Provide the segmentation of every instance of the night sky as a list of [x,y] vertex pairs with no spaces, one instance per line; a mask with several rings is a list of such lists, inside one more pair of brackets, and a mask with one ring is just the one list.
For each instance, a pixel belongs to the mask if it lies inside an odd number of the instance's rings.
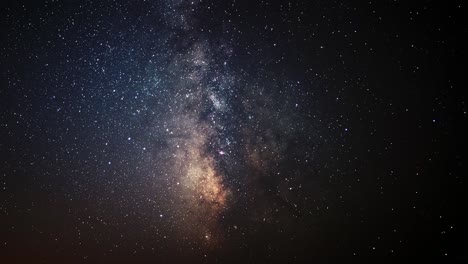
[[467,105],[462,90],[466,88],[467,11],[462,1],[290,1],[191,0],[96,1],[1,1],[0,82],[0,263],[103,263],[121,261],[163,263],[293,263],[325,256],[430,256],[467,260],[468,242],[466,194]]

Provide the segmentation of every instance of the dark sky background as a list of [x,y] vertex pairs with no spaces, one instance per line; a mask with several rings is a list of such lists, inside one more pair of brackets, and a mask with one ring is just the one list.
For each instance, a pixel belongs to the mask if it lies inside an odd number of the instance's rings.
[[0,82],[0,263],[103,263],[115,261],[221,263],[294,263],[322,256],[403,256],[407,255],[443,257],[466,261],[468,249],[465,194],[467,104],[463,93],[467,44],[466,9],[463,1],[257,1],[166,0],[152,1],[1,1]]

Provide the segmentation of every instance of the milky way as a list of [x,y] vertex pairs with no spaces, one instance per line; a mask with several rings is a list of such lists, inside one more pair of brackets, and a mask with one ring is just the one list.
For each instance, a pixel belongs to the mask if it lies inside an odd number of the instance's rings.
[[406,255],[466,258],[466,222],[464,201],[466,166],[466,99],[462,91],[465,27],[464,4],[408,1],[242,1],[238,0],[82,1],[2,1],[0,59],[0,263],[116,263],[310,263],[318,256]]
[[[174,186],[170,199],[174,203],[178,225],[177,229],[186,238],[193,240],[203,240],[210,245],[213,238],[220,236],[217,222],[223,211],[228,207],[230,190],[224,183],[224,174],[217,169],[217,157],[223,153],[223,144],[219,144],[220,136],[225,128],[221,119],[227,110],[223,96],[226,90],[233,90],[226,83],[225,77],[217,65],[213,65],[211,50],[215,50],[202,35],[192,36],[193,28],[188,29],[185,23],[188,17],[181,15],[181,21],[174,21],[170,17],[169,24],[180,28],[184,33],[177,38],[192,38],[193,42],[186,45],[179,52],[175,53],[164,72],[168,72],[170,87],[164,88],[170,90],[172,100],[167,104],[168,113],[162,117],[164,124],[165,132],[162,137],[167,145],[164,149],[165,155],[171,157],[167,165],[170,181]],[[149,162],[160,164],[157,158]],[[183,15],[187,10],[177,10]],[[222,66],[226,72],[226,61]],[[176,4],[174,8],[183,8]]]
[[[216,223],[221,212],[226,208],[229,191],[223,184],[223,176],[216,167],[215,159],[218,154],[215,150],[208,150],[213,147],[213,140],[217,139],[217,129],[222,129],[215,122],[216,109],[205,118],[200,118],[206,108],[217,108],[208,104],[208,89],[200,78],[200,72],[190,72],[187,77],[188,81],[184,80],[182,84],[181,96],[185,102],[174,107],[174,115],[167,119],[167,150],[172,159],[169,163],[172,181],[177,183],[173,194],[177,209],[184,212],[176,217],[183,218],[180,225],[184,227],[184,231],[191,231],[201,238],[210,236],[212,225]],[[196,51],[196,58],[194,58],[194,66],[206,65],[205,58],[201,57],[200,51]]]

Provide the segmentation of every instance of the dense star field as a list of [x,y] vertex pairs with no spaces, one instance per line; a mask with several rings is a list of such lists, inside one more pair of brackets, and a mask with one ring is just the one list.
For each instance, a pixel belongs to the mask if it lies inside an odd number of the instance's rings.
[[125,262],[290,263],[314,259],[318,256],[391,255],[432,256],[467,260],[468,247],[464,195],[466,184],[466,145],[467,105],[462,92],[467,39],[466,10],[462,0],[448,3],[425,1],[241,1],[181,0],[113,1],[2,1],[0,15],[2,37],[0,47],[0,263],[90,263]]

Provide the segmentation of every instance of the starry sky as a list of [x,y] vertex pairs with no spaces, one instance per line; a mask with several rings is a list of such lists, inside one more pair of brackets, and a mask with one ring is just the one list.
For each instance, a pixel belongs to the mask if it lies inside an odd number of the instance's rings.
[[467,11],[462,1],[309,1],[173,0],[119,1],[1,1],[0,83],[0,263],[107,263],[116,261],[218,263],[294,263],[322,256],[430,256],[467,260],[468,244],[465,194],[467,105],[462,90],[465,71],[467,27],[463,26]]

